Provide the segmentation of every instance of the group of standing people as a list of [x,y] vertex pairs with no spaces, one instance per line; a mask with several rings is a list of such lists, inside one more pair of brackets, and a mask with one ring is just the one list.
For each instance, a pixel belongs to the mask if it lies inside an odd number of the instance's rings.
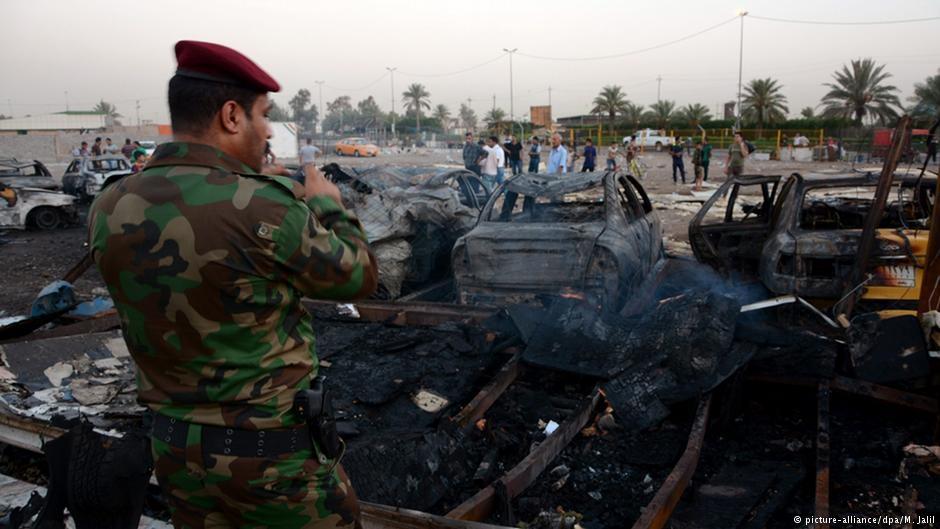
[[143,147],[139,141],[133,141],[126,137],[124,145],[120,147],[112,142],[111,138],[105,138],[103,142],[101,137],[96,137],[93,143],[90,147],[87,141],[82,141],[79,147],[74,148],[70,154],[75,158],[82,158],[121,154],[131,162],[133,172],[137,172],[143,168],[149,159],[146,148]]
[[[505,180],[505,168],[510,167],[514,176],[522,171],[522,154],[527,151],[529,158],[528,173],[539,173],[543,148],[540,139],[533,135],[526,150],[515,135],[501,145],[497,136],[491,136],[475,144],[473,133],[467,131],[463,151],[463,160],[466,168],[481,176],[490,191]],[[550,174],[574,172],[576,159],[583,158],[581,172],[596,171],[598,152],[592,139],[586,139],[583,151],[579,154],[575,148],[569,150],[565,145],[560,134],[555,133],[550,136],[550,149],[546,163],[546,172]],[[621,147],[615,142],[611,143],[606,154],[606,170],[617,170],[619,157],[623,155],[628,172],[642,179],[643,173],[638,163],[639,148],[635,135]],[[704,136],[695,142],[691,155],[694,174],[694,191],[701,191],[703,183],[708,180],[713,147]],[[726,160],[725,174],[734,176],[742,174],[744,163],[750,151],[740,132],[736,132]],[[674,184],[678,184],[679,177],[686,184],[686,174],[683,156],[691,141],[683,142],[681,137],[677,136],[669,151],[672,162],[672,176]]]

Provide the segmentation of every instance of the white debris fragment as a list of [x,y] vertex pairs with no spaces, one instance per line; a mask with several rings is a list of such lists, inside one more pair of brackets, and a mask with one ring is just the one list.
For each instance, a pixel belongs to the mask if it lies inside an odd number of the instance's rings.
[[343,304],[337,304],[337,310],[340,315],[358,319],[361,317],[359,312],[354,304],[350,303],[345,303]]
[[57,387],[61,386],[63,380],[69,377],[74,373],[74,369],[71,364],[63,362],[57,362],[57,363],[45,369],[43,372],[53,386]]
[[108,339],[104,346],[111,352],[114,357],[121,358],[130,356],[126,343],[122,337]]
[[436,394],[427,390],[422,389],[412,397],[412,401],[422,410],[431,413],[436,413],[448,405],[449,401],[444,397]]
[[98,368],[103,370],[112,369],[118,369],[123,367],[123,363],[120,359],[112,357],[113,358],[104,358],[94,361],[93,364]]
[[559,424],[553,420],[550,420],[546,425],[544,430],[546,435],[550,435],[555,432],[558,428]]

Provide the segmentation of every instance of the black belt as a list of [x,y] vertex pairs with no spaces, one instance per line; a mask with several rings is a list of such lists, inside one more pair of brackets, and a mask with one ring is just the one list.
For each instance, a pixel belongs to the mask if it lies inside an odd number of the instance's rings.
[[[309,431],[306,425],[278,429],[256,430],[249,430],[208,425],[199,425],[201,429],[201,447],[204,454],[229,455],[236,457],[275,457],[303,450],[314,450],[310,440]],[[183,450],[187,445],[187,439],[191,423],[154,413],[151,433],[151,437]]]

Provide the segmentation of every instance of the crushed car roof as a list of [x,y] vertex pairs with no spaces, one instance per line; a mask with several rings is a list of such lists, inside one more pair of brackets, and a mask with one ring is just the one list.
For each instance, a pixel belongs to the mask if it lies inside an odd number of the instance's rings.
[[556,195],[580,191],[600,185],[607,173],[603,172],[589,172],[591,173],[543,174],[530,173],[516,176],[507,182],[506,188],[511,191],[526,195],[541,196]]

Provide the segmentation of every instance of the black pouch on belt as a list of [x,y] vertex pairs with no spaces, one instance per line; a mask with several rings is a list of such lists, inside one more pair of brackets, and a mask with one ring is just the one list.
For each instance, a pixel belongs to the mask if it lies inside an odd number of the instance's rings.
[[294,398],[294,411],[307,425],[310,433],[311,439],[323,455],[330,459],[335,459],[342,454],[342,442],[338,434],[335,420],[331,394],[325,389],[322,377],[317,377],[311,383],[311,389],[298,391]]

